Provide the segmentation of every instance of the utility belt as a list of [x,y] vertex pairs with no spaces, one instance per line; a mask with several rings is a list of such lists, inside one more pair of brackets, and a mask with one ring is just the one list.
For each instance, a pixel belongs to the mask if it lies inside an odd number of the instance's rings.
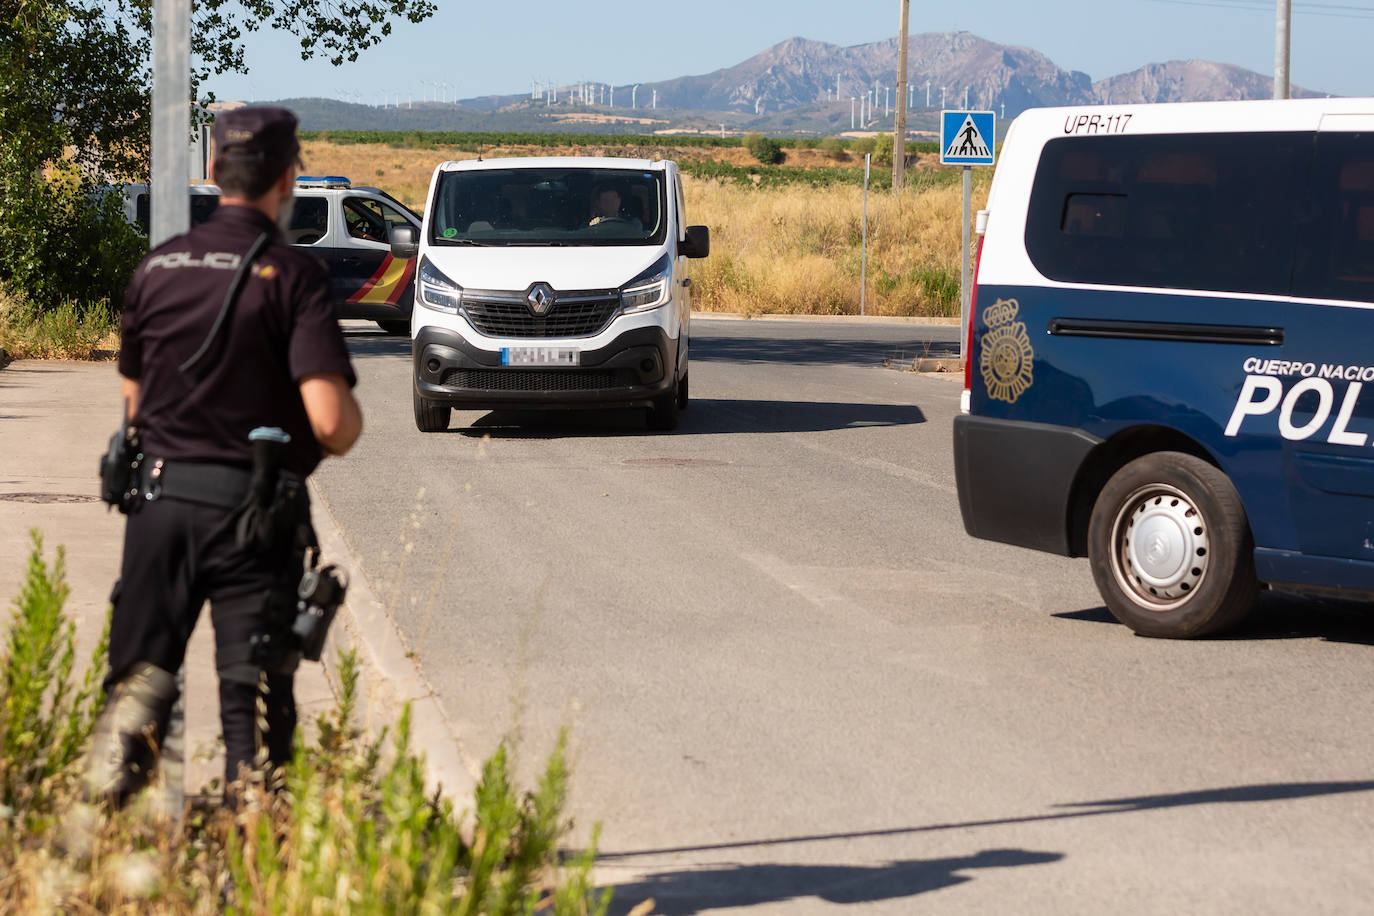
[[329,627],[347,592],[347,577],[333,564],[321,566],[318,541],[311,518],[308,493],[303,477],[280,467],[290,437],[278,428],[259,428],[249,435],[253,446],[253,470],[222,464],[150,458],[143,453],[136,430],[127,426],[112,439],[110,452],[101,459],[102,497],[125,514],[162,498],[226,509],[231,513],[225,522],[234,526],[236,546],[243,551],[283,559],[304,556],[306,565],[299,583],[275,590],[267,599],[282,610],[275,631],[256,634],[247,649],[254,662],[267,669],[293,669],[300,658],[319,661]]

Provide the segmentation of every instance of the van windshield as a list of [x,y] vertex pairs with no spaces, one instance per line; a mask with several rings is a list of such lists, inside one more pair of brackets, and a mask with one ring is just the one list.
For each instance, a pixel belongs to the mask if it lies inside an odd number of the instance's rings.
[[626,169],[555,167],[456,171],[442,173],[433,204],[430,243],[437,245],[512,245],[613,246],[662,244],[666,234],[667,213],[662,172]]

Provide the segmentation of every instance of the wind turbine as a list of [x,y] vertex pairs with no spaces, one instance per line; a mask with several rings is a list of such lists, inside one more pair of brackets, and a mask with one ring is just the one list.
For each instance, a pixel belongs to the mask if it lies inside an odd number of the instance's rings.
[[632,89],[632,109],[637,108],[637,90],[640,84],[636,84]]

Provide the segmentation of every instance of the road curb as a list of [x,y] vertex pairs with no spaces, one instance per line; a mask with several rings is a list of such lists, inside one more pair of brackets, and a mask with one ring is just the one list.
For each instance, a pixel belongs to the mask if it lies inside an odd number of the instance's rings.
[[691,313],[692,319],[710,320],[715,319],[737,321],[789,321],[813,323],[897,324],[948,326],[960,326],[960,318],[892,316],[822,315],[772,313],[755,315],[738,313],[694,312]]
[[347,600],[338,613],[322,658],[329,681],[339,696],[338,652],[356,650],[359,662],[360,709],[367,729],[373,733],[398,722],[405,703],[411,708],[411,751],[424,757],[428,783],[454,802],[457,810],[471,809],[480,767],[466,755],[438,698],[384,605],[370,588],[360,564],[348,546],[321,489],[312,478],[309,485],[315,510],[312,514],[324,559],[346,570],[349,577]]

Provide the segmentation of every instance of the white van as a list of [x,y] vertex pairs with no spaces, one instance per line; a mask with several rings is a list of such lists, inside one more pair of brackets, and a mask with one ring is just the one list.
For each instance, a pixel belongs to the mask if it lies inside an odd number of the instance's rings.
[[1230,627],[1249,612],[1260,587],[1374,597],[1374,172],[1374,101],[1367,98],[1035,109],[1017,118],[1005,139],[985,214],[970,322],[963,413],[954,422],[954,457],[963,520],[970,535],[1071,556],[1087,556],[1105,604],[1118,619],[1143,635],[1195,637]]
[[685,259],[704,257],[709,253],[709,229],[686,224],[680,175],[675,162],[609,158],[545,157],[440,163],[433,174],[418,240],[403,226],[392,231],[394,257],[419,256],[412,324],[415,421],[421,432],[446,430],[452,408],[645,407],[651,429],[672,429],[687,403],[690,295]]

